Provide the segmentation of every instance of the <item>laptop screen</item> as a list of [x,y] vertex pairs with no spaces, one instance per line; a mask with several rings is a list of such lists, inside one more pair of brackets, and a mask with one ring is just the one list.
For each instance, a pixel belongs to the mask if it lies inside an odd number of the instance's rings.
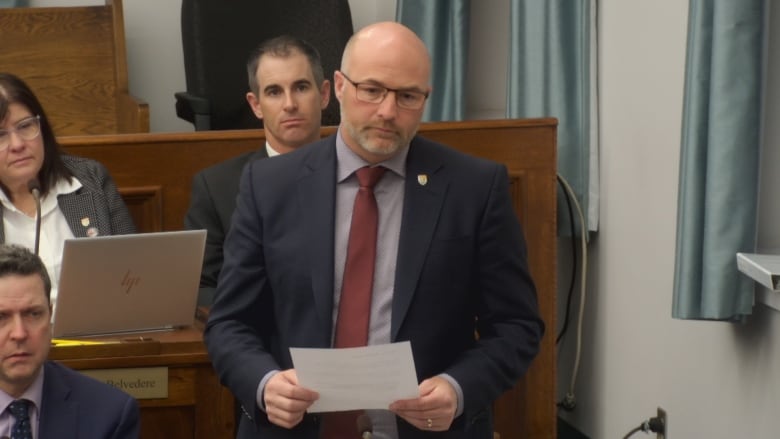
[[106,236],[69,239],[65,241],[58,293],[53,319],[53,337],[97,335],[169,329],[193,325],[206,236],[206,230],[195,230]]

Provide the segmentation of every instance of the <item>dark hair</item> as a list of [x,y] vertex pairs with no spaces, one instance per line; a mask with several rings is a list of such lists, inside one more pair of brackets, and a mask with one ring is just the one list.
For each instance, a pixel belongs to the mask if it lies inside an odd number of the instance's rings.
[[257,96],[259,92],[259,86],[257,82],[256,72],[261,59],[265,55],[284,58],[292,56],[296,51],[306,56],[308,60],[317,86],[321,86],[324,80],[324,74],[320,55],[316,48],[304,40],[290,35],[282,35],[264,41],[251,52],[247,64],[247,71],[250,90]]
[[[41,194],[45,195],[61,178],[70,182],[73,175],[63,162],[61,148],[57,141],[49,121],[41,104],[29,86],[22,80],[13,74],[0,72],[0,123],[8,117],[10,105],[14,103],[24,106],[32,113],[40,117],[41,135],[43,140],[44,154],[43,162],[37,176],[41,186]],[[8,189],[0,181],[0,186],[8,195]]]
[[0,244],[0,278],[7,276],[14,275],[28,276],[29,275],[38,275],[42,279],[44,286],[46,298],[50,301],[51,287],[51,281],[46,268],[42,260],[28,249],[18,245]]

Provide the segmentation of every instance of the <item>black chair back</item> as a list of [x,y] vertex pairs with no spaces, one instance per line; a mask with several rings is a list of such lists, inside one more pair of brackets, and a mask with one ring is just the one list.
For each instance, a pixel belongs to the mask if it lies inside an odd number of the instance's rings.
[[[263,124],[253,114],[246,101],[245,94],[249,91],[246,70],[246,62],[251,51],[262,41],[284,34],[294,35],[307,41],[317,48],[321,55],[325,77],[332,81],[333,71],[338,69],[344,47],[354,30],[348,0],[196,0],[182,0],[181,18],[182,37],[187,91],[176,93],[176,110],[179,117],[193,123],[196,130],[215,130],[261,128]],[[323,115],[322,125],[337,125],[340,119],[337,99],[333,97]]]

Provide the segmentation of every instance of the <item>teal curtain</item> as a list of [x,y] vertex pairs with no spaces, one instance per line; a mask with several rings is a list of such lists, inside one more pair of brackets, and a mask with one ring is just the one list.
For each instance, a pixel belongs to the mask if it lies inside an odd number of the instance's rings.
[[0,0],[0,8],[25,7],[29,6],[28,5],[28,0]]
[[426,44],[432,56],[432,81],[433,91],[426,106],[423,121],[463,120],[465,116],[466,102],[466,71],[468,63],[469,23],[470,0],[398,0],[396,12],[397,21],[412,29]]
[[[595,45],[591,32],[595,0],[511,0],[508,21],[511,27],[508,56],[510,60],[507,76],[507,118],[558,117],[558,171],[568,182],[577,196],[590,230],[596,230],[598,221],[598,184],[596,136],[595,94],[591,93],[595,78],[591,73],[591,46]],[[466,72],[468,59],[470,2],[466,0],[397,0],[397,20],[414,30],[428,46],[433,58],[433,91],[423,120],[460,120],[464,118],[466,105]],[[560,230],[568,230],[568,217],[559,216]]]
[[689,11],[677,221],[676,256],[674,286],[673,317],[683,319],[743,320],[752,310],[754,282],[737,271],[735,253],[755,250],[758,179],[760,149],[762,77],[765,30],[764,21],[766,0],[690,0]]
[[[558,173],[566,179],[575,193],[583,211],[587,216],[588,230],[597,230],[597,209],[591,209],[589,197],[591,178],[591,166],[597,166],[597,160],[591,160],[591,153],[598,153],[594,142],[593,152],[590,147],[595,124],[595,114],[591,114],[592,103],[591,92],[591,64],[591,0],[511,0],[511,13],[507,116],[511,118],[558,117]],[[568,230],[568,218],[559,215],[560,230]],[[567,211],[559,205],[559,212]]]

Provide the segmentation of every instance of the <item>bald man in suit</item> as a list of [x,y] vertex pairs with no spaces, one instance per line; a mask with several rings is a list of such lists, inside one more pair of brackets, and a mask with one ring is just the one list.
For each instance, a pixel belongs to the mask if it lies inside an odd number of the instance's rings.
[[367,345],[410,341],[420,387],[418,397],[394,402],[385,410],[367,411],[375,438],[407,439],[426,438],[492,438],[492,403],[524,374],[536,354],[545,327],[539,317],[535,289],[527,266],[524,236],[510,200],[507,170],[502,165],[463,154],[416,135],[429,92],[430,58],[424,45],[411,30],[395,22],[368,25],[352,37],[345,48],[340,71],[334,73],[335,93],[340,102],[342,118],[337,134],[278,158],[249,164],[242,177],[236,211],[225,247],[225,263],[204,337],[216,372],[241,402],[244,411],[237,438],[340,438],[359,437],[354,425],[345,433],[332,433],[334,414],[311,414],[306,411],[320,394],[299,384],[288,348],[293,347],[339,348],[340,316],[351,299],[345,298],[353,205],[357,193],[367,186],[357,180],[365,169],[382,168],[373,191],[378,209],[377,244],[368,310]]

